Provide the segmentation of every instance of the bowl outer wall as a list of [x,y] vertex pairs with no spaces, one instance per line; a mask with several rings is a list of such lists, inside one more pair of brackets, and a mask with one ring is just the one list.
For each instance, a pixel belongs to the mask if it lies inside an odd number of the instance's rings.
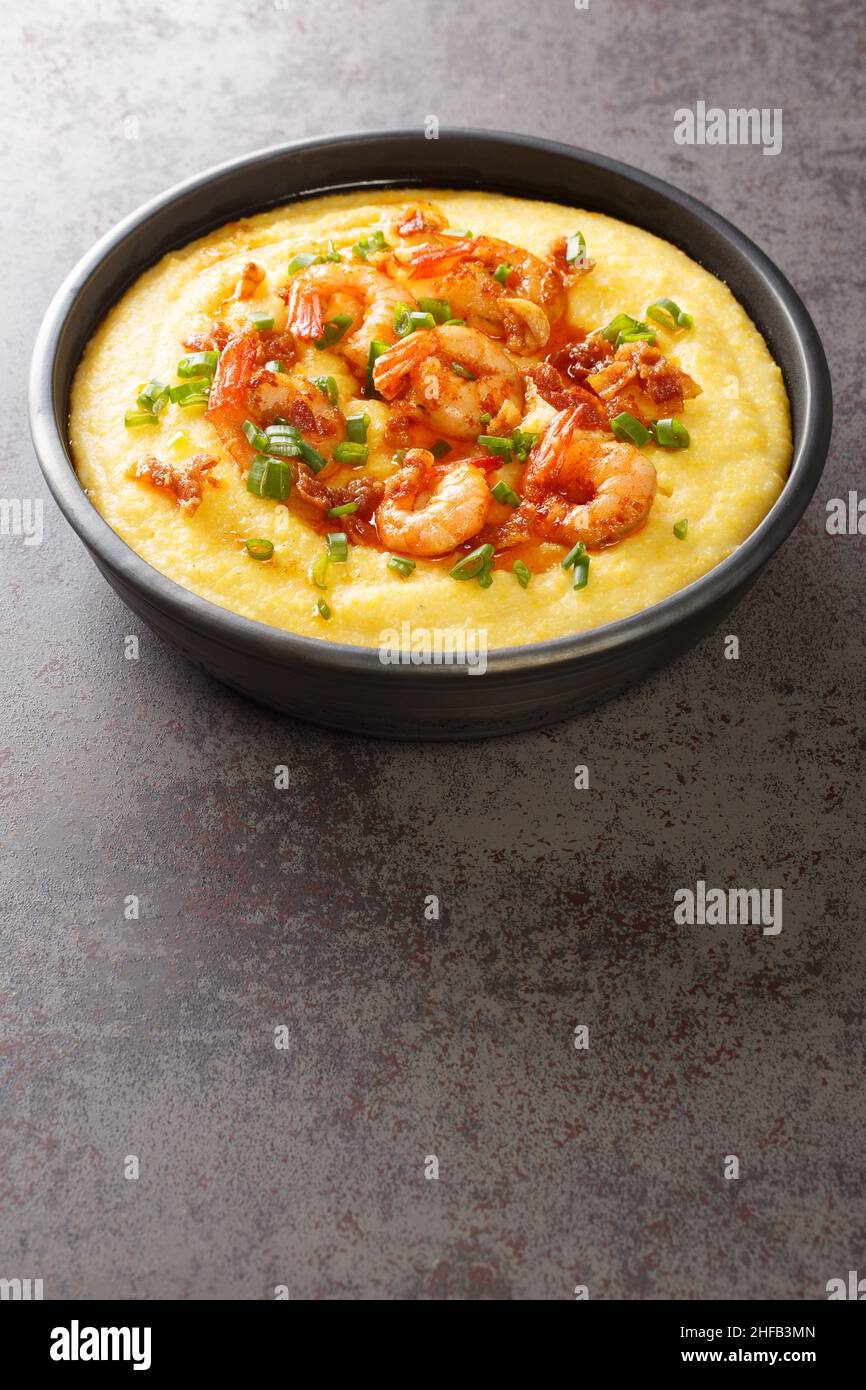
[[[738,598],[800,518],[820,479],[829,441],[832,409],[828,368],[818,335],[802,303],[783,275],[758,248],[716,213],[659,180],[599,155],[543,140],[486,131],[442,131],[438,140],[426,140],[420,132],[384,132],[306,140],[254,153],[186,181],[137,210],[108,233],[74,268],[49,307],[34,349],[30,386],[31,430],[43,473],[61,509],[121,596],[161,631],[225,681],[225,651],[249,659],[229,682],[282,709],[312,718],[299,686],[315,688],[320,722],[366,731],[435,737],[437,702],[449,737],[488,732],[549,722],[613,694],[696,641]],[[146,267],[205,232],[235,218],[302,197],[354,188],[412,184],[473,187],[583,206],[632,222],[673,242],[727,283],[761,330],[783,372],[792,408],[794,454],[790,476],[778,500],[761,524],[733,555],[684,590],[630,618],[570,637],[489,652],[487,675],[471,677],[463,667],[383,667],[376,651],[296,636],[229,612],[189,592],[155,570],[114,533],[85,496],[72,466],[66,437],[70,383],[88,338],[107,310]],[[334,676],[353,677],[365,691],[366,711],[349,722]],[[180,637],[195,634],[195,654]],[[383,702],[381,711],[368,705],[367,698]]]

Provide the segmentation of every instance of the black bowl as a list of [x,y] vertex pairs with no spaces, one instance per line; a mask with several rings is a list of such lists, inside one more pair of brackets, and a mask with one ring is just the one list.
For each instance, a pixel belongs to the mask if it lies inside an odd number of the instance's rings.
[[[815,327],[789,282],[755,245],[710,209],[654,177],[595,154],[547,141],[485,131],[449,131],[430,141],[421,132],[371,133],[295,142],[238,159],[179,185],[133,213],[104,237],[78,264],[55,295],[35,345],[30,384],[30,428],[43,473],[57,503],[116,592],[148,625],[223,682],[289,714],[346,730],[392,737],[453,738],[495,735],[546,725],[609,698],[691,646],[733,607],[799,519],[818,485],[830,438],[832,403],[828,366]],[[198,597],[156,571],[115,534],[85,496],[72,466],[67,438],[68,400],[73,373],[92,331],[133,280],[170,250],[232,219],[311,194],[363,187],[412,184],[479,188],[601,211],[666,238],[727,283],[761,331],[784,375],[793,415],[794,453],[790,476],[770,513],[735,553],[689,587],[636,615],[571,637],[489,652],[486,675],[473,677],[465,666],[390,666],[381,664],[377,651],[297,636],[242,617]]]

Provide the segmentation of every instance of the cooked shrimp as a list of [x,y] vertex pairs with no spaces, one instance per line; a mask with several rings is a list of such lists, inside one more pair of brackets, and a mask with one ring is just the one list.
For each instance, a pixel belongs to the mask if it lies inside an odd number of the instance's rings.
[[572,407],[557,414],[547,427],[539,443],[531,453],[523,475],[523,494],[535,507],[535,527],[545,538],[568,546],[581,542],[589,546],[600,546],[618,541],[642,524],[650,511],[656,490],[656,469],[635,447],[580,429],[580,407]]
[[312,265],[294,275],[287,292],[288,326],[299,339],[316,340],[323,336],[327,322],[339,313],[348,313],[353,318],[351,327],[332,349],[346,358],[358,373],[366,369],[371,339],[392,343],[395,337],[393,322],[394,308],[401,303],[409,303],[410,309],[415,307],[405,289],[379,272],[367,266],[332,262]]
[[505,351],[479,332],[469,327],[445,325],[411,334],[381,355],[374,366],[374,386],[388,402],[400,396],[413,417],[424,420],[434,431],[462,439],[475,439],[482,430],[481,415],[490,414],[489,433],[519,422],[524,405],[524,384],[519,370]]
[[316,445],[345,439],[345,419],[312,382],[257,364],[266,348],[260,341],[262,335],[245,331],[232,337],[221,354],[209,397],[207,417],[240,467],[247,468],[255,452],[241,428],[247,419],[264,429],[279,417],[297,427],[308,441]]
[[485,523],[491,500],[491,495],[484,470],[469,460],[461,460],[449,466],[437,465],[433,455],[428,450],[416,448],[408,450],[402,468],[386,482],[383,499],[376,510],[376,521],[380,539],[389,549],[423,557],[433,557],[447,554],[479,532]]
[[446,214],[435,205],[423,199],[400,209],[393,219],[392,228],[395,234],[403,240],[423,233],[428,234],[436,233],[446,226],[448,221]]
[[[422,246],[411,252],[405,260],[416,297],[428,291],[416,282],[432,279],[430,290],[434,296],[447,299],[454,315],[491,336],[504,340],[509,350],[522,355],[538,352],[547,344],[552,325],[559,321],[566,309],[566,292],[563,278],[555,266],[510,243],[489,237],[480,236],[469,239],[452,241],[450,245]],[[494,271],[499,271],[501,278],[494,278]]]

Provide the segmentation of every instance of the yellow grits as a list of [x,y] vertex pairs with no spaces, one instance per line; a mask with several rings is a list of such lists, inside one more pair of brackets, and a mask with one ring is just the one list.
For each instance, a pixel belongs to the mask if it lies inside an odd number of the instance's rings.
[[[623,618],[672,595],[722,561],[753,531],[777,499],[788,472],[792,450],[788,402],[781,374],[760,334],[725,285],[667,242],[608,216],[496,195],[438,190],[382,191],[374,203],[362,192],[300,202],[229,225],[168,256],[141,277],[114,307],[89,343],[73,383],[69,434],[78,474],[92,502],[124,541],[160,572],[215,604],[276,627],[326,640],[378,647],[384,628],[482,629],[491,648],[555,638]],[[380,225],[389,237],[394,207],[426,197],[446,213],[452,226],[504,239],[543,257],[554,238],[581,229],[596,267],[569,291],[569,318],[585,329],[601,327],[622,311],[642,319],[648,306],[666,295],[692,314],[696,327],[683,335],[660,334],[657,346],[700,384],[703,394],[687,402],[681,417],[691,436],[690,448],[677,452],[650,445],[644,450],[658,469],[659,488],[647,522],[639,532],[592,556],[589,585],[576,592],[560,565],[534,576],[525,590],[509,570],[497,570],[491,587],[453,580],[444,565],[420,559],[408,580],[387,569],[385,552],[350,545],[348,563],[330,565],[326,598],[333,616],[323,622],[308,573],[323,549],[323,537],[289,509],[253,495],[200,408],[166,407],[156,428],[125,429],[124,414],[149,378],[172,382],[184,339],[204,328],[231,293],[251,255],[266,272],[265,286],[242,310],[273,312],[276,330],[285,324],[286,307],[273,291],[286,283],[289,258],[331,237],[339,250]],[[206,488],[198,511],[187,515],[169,496],[128,478],[126,470],[146,453],[179,462],[199,450],[218,457],[219,488]],[[371,415],[369,473],[384,478],[394,471],[393,452],[384,442],[385,403],[360,400],[339,356],[299,344],[298,369],[306,375],[334,375],[345,415],[364,409]],[[274,558],[265,564],[250,558],[243,545],[249,536],[274,541]],[[527,416],[527,428],[542,425],[552,412],[543,402]],[[688,518],[687,539],[677,540],[672,526]],[[513,465],[490,477],[515,478]]]

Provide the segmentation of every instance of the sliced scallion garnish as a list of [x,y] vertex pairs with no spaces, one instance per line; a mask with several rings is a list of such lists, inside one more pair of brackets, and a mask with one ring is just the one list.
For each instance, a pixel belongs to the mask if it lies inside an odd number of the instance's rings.
[[271,559],[274,553],[274,545],[270,540],[263,538],[250,538],[245,543],[247,551],[253,559],[260,561],[266,561]]
[[177,367],[177,375],[183,378],[205,376],[212,377],[216,370],[220,355],[218,351],[204,351],[189,354],[179,361]]
[[333,456],[335,461],[357,467],[363,466],[367,461],[369,452],[367,445],[350,441],[341,441],[334,448]]
[[652,433],[634,416],[628,412],[622,412],[610,421],[612,432],[618,440],[632,444],[636,447],[640,448],[652,439]]
[[369,413],[364,413],[346,417],[346,424],[348,439],[352,442],[358,444],[365,444],[367,440],[367,433],[370,420]]
[[258,311],[251,314],[249,321],[252,327],[259,331],[265,331],[274,327],[274,320],[273,315],[263,311]]
[[561,562],[562,569],[569,569],[576,565],[586,553],[586,548],[584,543],[578,542],[566,555]]
[[493,278],[498,281],[501,285],[506,286],[509,276],[513,270],[513,266],[506,262],[502,262],[493,272]]
[[375,364],[379,357],[388,350],[390,345],[381,340],[372,339],[370,344],[366,369],[365,386],[365,393],[367,397],[379,396],[375,386],[373,373]]
[[502,504],[516,509],[520,504],[520,497],[506,481],[500,479],[491,489],[491,494],[496,500]]
[[333,376],[319,376],[311,379],[313,382],[326,398],[332,406],[336,406],[339,398],[338,388],[335,380]]
[[137,428],[145,426],[155,426],[159,424],[159,417],[151,411],[147,410],[130,410],[125,412],[124,421],[126,428]]
[[141,409],[159,415],[168,403],[169,389],[166,384],[155,379],[150,381],[138,395],[137,404]]
[[683,310],[670,298],[662,297],[653,304],[649,306],[646,312],[648,317],[666,328],[679,327],[690,330],[695,324],[691,314]]
[[345,563],[348,558],[348,545],[347,538],[344,532],[328,533],[326,538],[328,559],[333,563]]
[[427,297],[419,297],[418,302],[419,307],[422,311],[431,315],[436,323],[443,324],[451,320],[452,316],[450,301]]
[[316,348],[321,351],[329,348],[339,342],[353,322],[352,316],[346,313],[341,313],[326,322],[324,331],[321,337],[313,340]]
[[690,437],[686,428],[680,421],[672,417],[652,421],[652,430],[657,443],[662,447],[672,449],[684,449],[689,447]]
[[584,554],[578,560],[573,567],[572,590],[580,590],[588,584],[590,561],[590,555]]
[[525,431],[515,427],[512,433],[513,448],[515,457],[521,462],[525,461],[538,439],[538,432],[532,431]]
[[477,578],[483,587],[490,587],[485,578],[489,575],[494,554],[493,546],[487,543],[468,554],[455,564],[449,572],[450,576],[459,580],[469,580]]
[[572,265],[578,262],[582,262],[586,258],[587,246],[584,236],[581,231],[577,231],[567,238],[566,243],[565,255],[566,263]]
[[390,556],[387,562],[387,567],[403,577],[407,577],[413,572],[416,567],[416,562],[405,557],[399,556]]
[[430,451],[436,459],[444,457],[451,452],[451,446],[444,440],[441,439],[434,442],[430,447]]
[[291,473],[287,464],[279,458],[258,454],[252,461],[247,477],[246,486],[248,491],[257,496],[285,502],[291,492]]
[[355,502],[349,502],[332,507],[325,514],[329,517],[336,518],[356,513],[359,505]]
[[266,454],[268,450],[269,439],[267,433],[259,428],[254,422],[248,419],[243,422],[242,430],[246,438],[252,447],[259,453]]
[[528,567],[523,561],[518,559],[514,563],[512,567],[515,576],[522,587],[526,589],[531,581],[532,574]]
[[513,444],[512,440],[504,437],[480,434],[477,438],[477,444],[490,452],[500,457],[505,461],[510,461]]
[[322,598],[318,598],[316,604],[316,610],[319,616],[324,620],[329,620],[332,615],[332,611],[327,601]]
[[655,341],[656,334],[647,324],[625,313],[619,313],[601,332],[601,336],[618,347],[626,343],[643,339],[651,343]]
[[685,518],[676,522],[673,526],[673,535],[679,540],[685,540],[688,531],[689,521]]

